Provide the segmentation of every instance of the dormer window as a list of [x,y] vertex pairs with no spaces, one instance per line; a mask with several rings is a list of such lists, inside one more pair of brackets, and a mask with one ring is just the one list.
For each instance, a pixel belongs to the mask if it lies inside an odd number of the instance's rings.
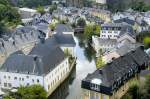
[[100,91],[100,84],[103,82],[99,79],[95,78],[91,81],[91,86],[90,84],[91,89],[98,91]]

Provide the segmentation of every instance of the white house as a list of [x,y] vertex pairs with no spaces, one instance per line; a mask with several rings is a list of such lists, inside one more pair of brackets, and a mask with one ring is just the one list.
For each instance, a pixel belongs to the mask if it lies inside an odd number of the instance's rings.
[[96,3],[105,4],[108,2],[105,0],[96,0]]
[[68,59],[69,58],[65,57],[64,53],[55,41],[55,38],[49,38],[43,42],[36,45],[28,55],[22,54],[24,53],[14,54],[10,55],[2,66],[2,67],[0,70],[0,87],[3,89],[8,89],[17,88],[21,86],[26,86],[35,84],[39,84],[44,87],[44,89],[48,92],[52,90],[67,74],[69,70],[69,64]]
[[29,22],[29,21],[33,20],[33,16],[39,13],[36,11],[36,10],[28,8],[20,8],[18,9],[22,19],[23,23]]
[[102,24],[101,27],[100,38],[105,39],[117,39],[121,32],[123,31],[124,33],[124,31],[133,32],[132,27],[131,27],[128,25],[124,23],[104,23],[106,24]]
[[135,42],[135,37],[132,27],[129,26],[129,25],[122,23],[106,23],[108,24],[104,24],[100,27],[102,27],[101,30],[100,37],[97,37],[93,36],[92,39],[92,45],[95,50],[97,53],[98,54],[100,49],[103,51],[101,52],[106,52],[110,51],[119,45],[122,45],[128,43],[135,43],[136,41]]

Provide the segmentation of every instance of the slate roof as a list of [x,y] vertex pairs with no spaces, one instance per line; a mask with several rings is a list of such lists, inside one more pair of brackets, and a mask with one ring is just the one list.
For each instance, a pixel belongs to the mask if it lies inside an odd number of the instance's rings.
[[115,39],[106,39],[98,38],[99,44],[100,45],[108,46],[109,45],[116,45],[117,44],[117,40]]
[[0,42],[0,54],[4,54],[8,56],[9,56],[9,54],[13,53],[21,49],[22,49],[23,46],[26,46],[32,43],[32,44],[35,43],[41,42],[40,41],[39,39],[40,33],[36,31],[32,31],[34,32],[22,33],[20,32],[7,39],[1,39]]
[[129,25],[125,23],[106,23],[101,25],[102,29],[107,30],[109,30],[111,28],[113,31],[115,28],[115,31],[117,27],[117,30],[119,30],[123,32],[127,32],[125,31],[129,32],[133,32],[133,28]]
[[[123,56],[120,56],[122,57],[116,59],[110,63],[107,64],[101,69],[96,70],[94,73],[90,74],[88,74],[86,78],[82,80],[82,88],[95,91],[109,95],[112,95],[114,90],[116,90],[122,85],[124,81],[128,81],[128,80],[133,77],[130,75],[134,75],[139,72],[143,63],[150,63],[150,57],[146,54],[142,48],[143,47],[138,47],[138,48],[132,51],[131,51]],[[101,80],[101,84],[97,86],[101,87],[100,88],[100,90],[94,89],[93,89],[90,87],[92,83],[91,81],[96,78]],[[145,65],[146,67],[146,64]],[[115,85],[117,86],[114,86]]]
[[76,44],[74,39],[72,35],[73,34],[55,34],[54,36],[56,40],[60,45],[61,46],[67,46],[74,47]]
[[37,44],[28,55],[20,54],[13,54],[6,60],[1,69],[2,71],[13,72],[29,74],[40,75],[45,75],[55,68],[58,64],[62,62],[65,58],[64,52],[62,51],[58,45],[58,43],[56,42],[54,37],[47,39],[45,42]]
[[34,56],[25,55],[21,54],[14,54],[9,57],[8,58],[1,68],[1,71],[11,72],[16,73],[31,74],[41,75],[43,71],[41,67],[41,64],[39,60],[37,59],[35,62],[34,57]]
[[135,21],[128,18],[120,18],[122,19],[114,20],[114,23],[123,23],[124,22],[130,25],[135,25]]
[[115,49],[117,53],[121,56],[123,56],[127,53],[141,46],[141,44],[128,44],[124,45],[120,47]]
[[62,34],[64,32],[73,32],[73,30],[70,26],[63,24],[58,24],[56,27],[55,31],[57,32],[55,33]]

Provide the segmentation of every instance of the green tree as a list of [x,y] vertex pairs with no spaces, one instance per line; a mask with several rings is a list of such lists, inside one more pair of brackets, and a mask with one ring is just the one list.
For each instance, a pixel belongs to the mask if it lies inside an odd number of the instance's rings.
[[84,35],[86,40],[89,42],[91,41],[93,34],[94,36],[93,26],[91,25],[87,25],[86,27],[85,25],[84,31]]
[[24,7],[35,8],[39,6],[39,5],[42,6],[50,5],[52,0],[15,0],[15,4],[13,4],[19,7]]
[[49,13],[52,14],[54,10],[58,9],[57,8],[57,5],[55,4],[53,5],[51,5],[49,9]]
[[98,68],[102,68],[105,64],[103,60],[101,54],[96,60],[96,67]]
[[124,95],[121,99],[132,99],[131,95],[129,95],[128,93]]
[[53,31],[54,31],[56,27],[56,25],[54,24],[50,24],[49,26],[52,32]]
[[39,6],[36,8],[37,12],[38,12],[43,15],[45,12],[44,7],[40,6]]
[[39,85],[32,85],[30,86],[24,87],[20,87],[17,92],[14,93],[10,92],[8,96],[4,97],[4,99],[47,99],[47,94],[43,87]]
[[17,25],[21,23],[21,19],[17,9],[13,7],[9,4],[8,0],[0,0],[0,36],[4,33],[10,29],[12,29],[16,27]]
[[144,44],[146,48],[149,48],[150,46],[150,37],[145,37],[143,41],[144,41]]
[[77,26],[84,27],[86,26],[86,22],[85,19],[81,18],[80,17],[77,21]]
[[95,35],[100,36],[100,33],[101,29],[100,25],[94,25],[94,31]]

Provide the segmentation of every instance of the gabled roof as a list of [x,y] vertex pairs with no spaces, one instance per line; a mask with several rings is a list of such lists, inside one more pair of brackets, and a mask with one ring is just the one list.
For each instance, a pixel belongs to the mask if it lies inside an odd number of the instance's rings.
[[45,42],[37,44],[28,55],[20,54],[13,54],[6,60],[1,69],[2,71],[13,72],[23,73],[27,74],[44,75],[48,73],[52,70],[65,59],[65,57],[64,53],[60,48],[58,45],[58,43],[56,42],[54,37],[47,39]]
[[55,34],[54,36],[56,40],[60,45],[61,46],[69,46],[74,47],[76,44],[74,39],[72,35],[73,34]]
[[117,44],[117,40],[115,39],[106,39],[98,38],[99,44],[102,45],[106,46],[111,45],[116,45]]
[[123,18],[113,21],[116,23],[123,23],[124,22],[130,25],[135,25],[135,21],[128,18]]
[[55,31],[57,32],[55,33],[62,34],[64,32],[73,32],[73,30],[70,26],[63,24],[58,24],[56,27]]
[[[86,78],[82,81],[82,88],[88,89],[89,90],[98,91],[98,92],[110,95],[112,95],[114,90],[117,90],[118,87],[121,86],[122,82],[121,84],[120,81],[123,82],[125,80],[129,80],[132,76],[129,77],[129,74],[131,74],[131,71],[134,76],[139,70],[139,69],[143,64],[144,63],[150,63],[150,57],[146,54],[142,48],[143,47],[139,47],[132,51],[131,51],[123,56],[119,57],[120,58],[115,59],[110,63],[106,64],[103,68],[97,70],[93,73],[92,74],[88,74]],[[90,88],[91,84],[94,84],[91,81],[96,78],[101,80],[101,84],[99,85],[100,89],[100,90]],[[113,85],[117,83],[117,87],[116,87]],[[126,75],[128,75],[127,77],[126,79]],[[118,85],[119,84],[121,85]]]

